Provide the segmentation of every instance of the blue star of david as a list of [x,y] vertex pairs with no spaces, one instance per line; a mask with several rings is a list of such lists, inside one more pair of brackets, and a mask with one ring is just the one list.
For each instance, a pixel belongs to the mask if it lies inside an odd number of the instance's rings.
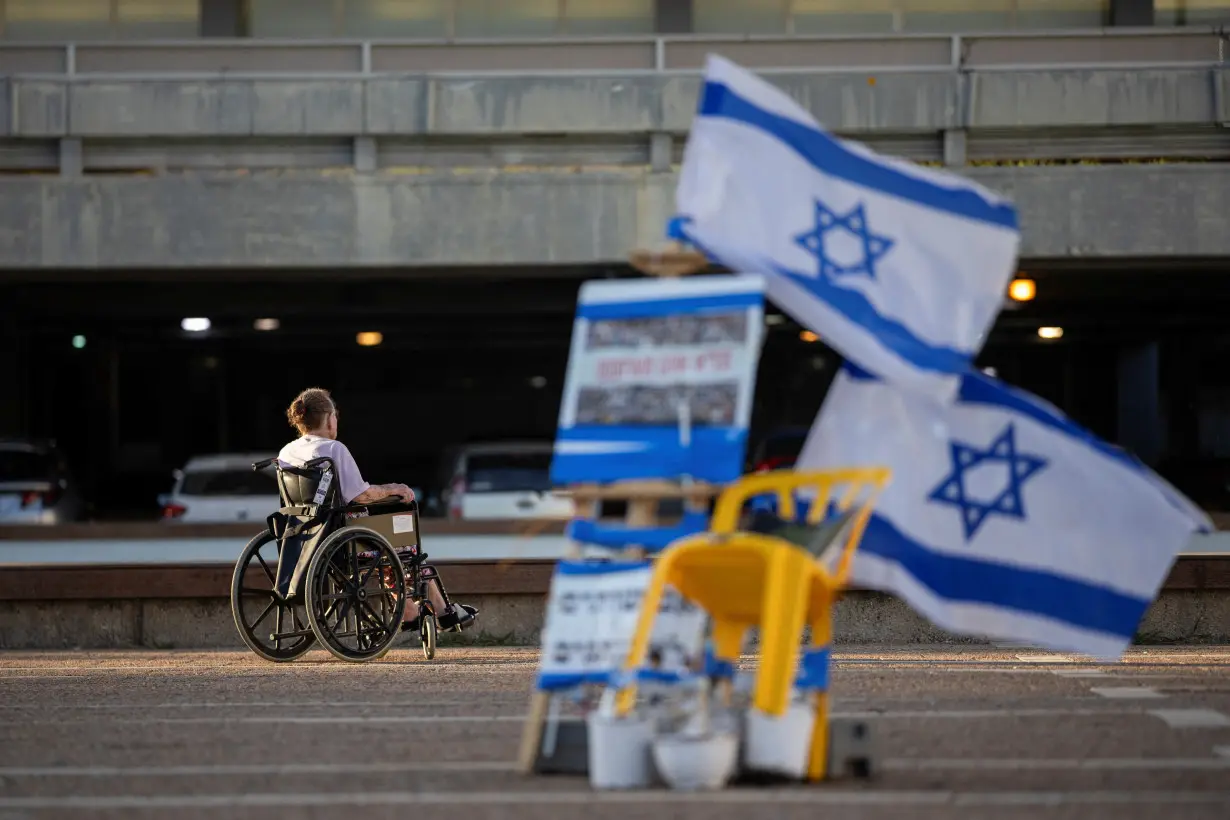
[[[814,229],[794,237],[794,241],[818,260],[818,275],[831,280],[842,275],[862,274],[873,280],[876,276],[875,264],[892,248],[894,242],[887,237],[873,234],[868,227],[864,206],[860,204],[844,215],[840,215],[815,200]],[[833,260],[826,248],[826,235],[836,230],[843,230],[860,240],[862,247],[862,258],[857,263],[844,265]]]
[[[950,441],[950,454],[952,461],[952,472],[928,495],[929,500],[958,507],[961,513],[966,542],[970,541],[988,517],[993,514],[1022,520],[1026,518],[1021,491],[1024,482],[1044,468],[1048,462],[1043,458],[1017,453],[1014,426],[1010,424],[985,450],[955,441]],[[1008,464],[1008,482],[1006,487],[989,502],[980,502],[966,496],[965,471],[986,462],[1000,462]]]

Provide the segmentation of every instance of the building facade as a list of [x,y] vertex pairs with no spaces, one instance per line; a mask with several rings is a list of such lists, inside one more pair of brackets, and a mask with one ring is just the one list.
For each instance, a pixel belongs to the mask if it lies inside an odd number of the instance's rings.
[[[0,398],[0,433],[57,436],[110,504],[156,496],[171,469],[199,451],[280,447],[285,401],[307,383],[334,386],[355,424],[346,436],[363,463],[388,466],[375,480],[417,481],[443,446],[473,435],[551,437],[577,284],[586,277],[625,275],[628,251],[662,241],[706,53],[716,51],[766,76],[808,107],[830,129],[882,151],[953,170],[1012,196],[1022,214],[1022,268],[1040,281],[1036,303],[1006,312],[989,342],[986,364],[1156,464],[1177,463],[1170,477],[1210,477],[1202,503],[1229,508],[1230,380],[1224,373],[1230,266],[1230,86],[1229,0],[0,0],[0,383],[17,386]],[[811,418],[833,363],[784,322],[773,326],[762,369],[764,429]],[[182,332],[184,316],[211,318],[209,333]],[[358,348],[356,333],[383,332],[378,349]],[[1062,340],[1041,341],[1038,325],[1063,326]],[[390,445],[381,417],[409,432]],[[271,333],[253,326],[262,317],[280,321]]]

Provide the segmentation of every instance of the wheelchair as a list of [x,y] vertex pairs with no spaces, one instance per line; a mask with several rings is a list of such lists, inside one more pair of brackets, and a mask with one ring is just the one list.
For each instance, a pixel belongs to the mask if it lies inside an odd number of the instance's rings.
[[450,602],[434,567],[428,565],[421,546],[418,503],[397,498],[366,504],[340,504],[332,459],[316,458],[300,468],[278,465],[276,457],[252,464],[254,472],[275,465],[282,507],[266,519],[267,529],[252,539],[240,554],[232,576],[231,605],[234,622],[245,644],[259,657],[276,663],[296,659],[319,643],[338,659],[350,662],[372,661],[386,655],[402,630],[406,612],[417,608],[418,636],[425,659],[434,659],[439,626],[427,593],[429,583],[436,583],[447,606]]

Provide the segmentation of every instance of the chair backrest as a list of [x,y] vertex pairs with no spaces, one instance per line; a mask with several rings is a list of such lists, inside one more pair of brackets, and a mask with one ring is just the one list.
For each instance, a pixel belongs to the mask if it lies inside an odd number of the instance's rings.
[[[301,468],[277,464],[279,492],[283,506],[305,506],[318,505],[330,508],[337,506],[338,485],[332,460],[326,456],[306,462]],[[319,493],[325,480],[328,475],[328,484],[324,486],[323,496]]]

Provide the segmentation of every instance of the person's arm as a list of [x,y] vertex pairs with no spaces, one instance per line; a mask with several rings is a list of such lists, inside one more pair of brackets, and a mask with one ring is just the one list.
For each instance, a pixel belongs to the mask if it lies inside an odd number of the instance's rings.
[[350,503],[358,504],[371,503],[395,496],[401,496],[407,501],[414,500],[414,492],[406,486],[401,484],[383,484],[381,485],[372,485],[352,499]]

